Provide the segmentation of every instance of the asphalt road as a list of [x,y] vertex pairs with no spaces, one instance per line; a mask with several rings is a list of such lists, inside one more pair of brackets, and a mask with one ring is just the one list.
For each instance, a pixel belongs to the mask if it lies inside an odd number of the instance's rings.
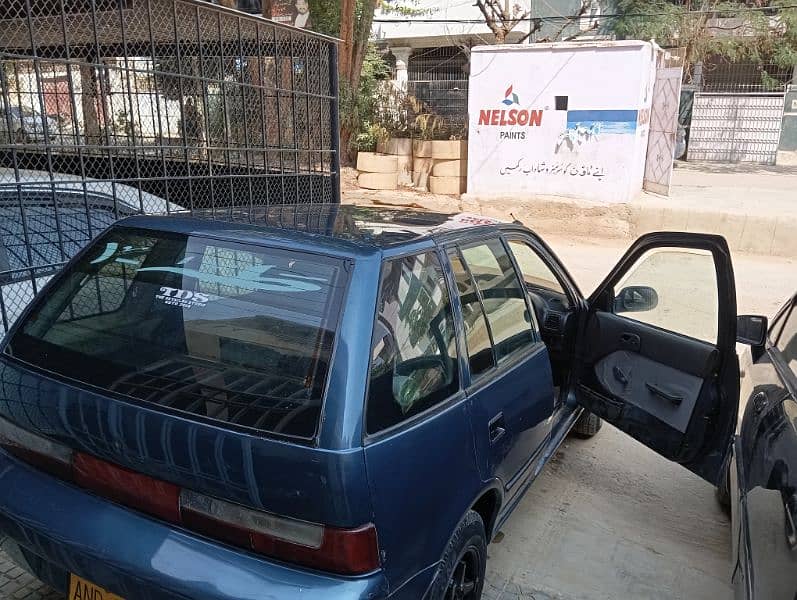
[[[690,473],[660,457],[608,425],[589,441],[569,438],[527,494],[502,531],[503,539],[490,546],[485,600],[667,599],[718,600],[731,597],[729,522],[717,505],[710,486]],[[767,257],[734,255],[739,311],[771,315],[797,287],[797,261]],[[547,237],[586,294],[590,292],[614,264],[628,244],[617,240],[586,241]],[[59,597],[13,565],[0,552],[0,599],[52,600]]]

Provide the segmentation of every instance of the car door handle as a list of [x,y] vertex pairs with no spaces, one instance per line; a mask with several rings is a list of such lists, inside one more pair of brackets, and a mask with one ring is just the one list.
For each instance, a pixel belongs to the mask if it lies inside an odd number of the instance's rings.
[[624,386],[628,385],[629,381],[628,375],[618,366],[615,365],[613,368],[613,372],[614,378],[618,381]]
[[645,384],[648,390],[655,395],[659,397],[668,401],[677,406],[681,405],[683,401],[683,397],[674,393],[669,392],[655,384],[647,382]]
[[783,502],[785,510],[785,532],[788,545],[791,550],[797,549],[797,492],[794,492],[789,495],[783,494]]
[[490,443],[495,444],[505,435],[506,431],[505,423],[502,411],[491,419],[488,425]]

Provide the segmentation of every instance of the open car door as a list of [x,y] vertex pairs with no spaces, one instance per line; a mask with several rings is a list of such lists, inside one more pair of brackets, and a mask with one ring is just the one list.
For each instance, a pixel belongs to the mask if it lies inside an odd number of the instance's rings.
[[736,424],[739,398],[739,369],[736,351],[736,304],[734,275],[726,239],[713,235],[666,232],[649,234],[639,238],[588,300],[588,311],[581,324],[576,352],[577,394],[580,404],[666,458],[679,463],[715,485]]

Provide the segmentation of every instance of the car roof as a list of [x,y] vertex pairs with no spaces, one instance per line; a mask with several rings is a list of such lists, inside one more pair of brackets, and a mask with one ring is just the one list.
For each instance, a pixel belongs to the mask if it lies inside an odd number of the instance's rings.
[[493,228],[503,223],[496,219],[468,213],[443,213],[404,209],[332,204],[273,205],[266,207],[244,207],[210,210],[196,210],[191,213],[176,214],[165,217],[136,216],[125,219],[121,222],[124,226],[140,227],[200,235],[220,236],[230,240],[263,244],[263,235],[268,236],[269,240],[298,241],[305,247],[313,246],[346,254],[353,250],[361,252],[375,252],[390,249],[399,249],[425,242],[430,243],[454,231],[461,232],[478,228]]

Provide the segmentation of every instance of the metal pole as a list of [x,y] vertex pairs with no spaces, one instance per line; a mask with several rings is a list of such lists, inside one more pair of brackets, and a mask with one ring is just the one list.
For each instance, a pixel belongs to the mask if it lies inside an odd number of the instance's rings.
[[330,66],[330,95],[333,99],[330,111],[331,140],[332,152],[331,165],[332,203],[341,203],[340,158],[339,98],[338,61],[338,48],[336,43],[332,42],[327,42],[331,45],[329,58]]

